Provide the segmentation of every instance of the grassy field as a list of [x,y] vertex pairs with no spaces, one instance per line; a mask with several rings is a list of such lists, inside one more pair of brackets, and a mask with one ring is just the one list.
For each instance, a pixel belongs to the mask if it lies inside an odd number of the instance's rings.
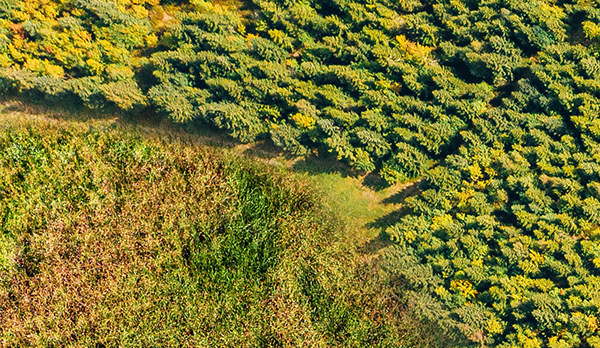
[[363,180],[314,160],[292,161],[262,147],[233,144],[229,139],[198,128],[185,130],[169,124],[158,124],[149,117],[131,120],[86,112],[53,111],[5,101],[0,109],[0,345],[53,345],[254,346],[441,346],[441,337],[430,333],[430,328],[413,320],[389,290],[385,277],[376,266],[378,250],[385,245],[375,222],[394,208],[381,202],[399,187],[376,192],[362,185]]

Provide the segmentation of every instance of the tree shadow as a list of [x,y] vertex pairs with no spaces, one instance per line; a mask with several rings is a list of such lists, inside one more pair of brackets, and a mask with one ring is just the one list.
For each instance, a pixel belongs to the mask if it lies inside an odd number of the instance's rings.
[[363,176],[363,186],[378,192],[391,186],[375,171],[368,173],[354,169],[349,165],[338,160],[335,155],[323,148],[315,150],[304,156],[295,156],[287,153],[273,143],[271,139],[267,137],[250,143],[245,143],[231,136],[225,131],[203,120],[194,120],[183,123],[173,121],[160,113],[148,108],[142,108],[131,111],[125,111],[114,108],[104,108],[92,109],[84,106],[80,103],[73,103],[68,100],[62,101],[42,98],[38,99],[25,96],[9,95],[0,96],[0,108],[10,112],[21,112],[50,119],[68,121],[84,122],[95,121],[106,121],[108,125],[119,127],[123,126],[129,129],[142,130],[149,135],[161,138],[165,137],[194,145],[215,146],[229,149],[236,148],[245,155],[249,157],[272,163],[279,159],[285,160],[293,172],[312,175],[325,174],[338,174],[344,177],[358,178]]
[[401,221],[403,217],[404,217],[409,213],[409,209],[404,207],[393,211],[365,225],[369,228],[381,229],[383,234],[385,233],[385,229],[396,224]]
[[77,103],[72,103],[67,100],[62,101],[54,100],[50,100],[42,98],[38,99],[24,96],[5,95],[0,98],[0,103],[5,111],[26,113],[35,116],[42,116],[48,119],[80,122],[84,122],[94,120],[100,120],[112,121],[117,124],[128,124],[136,122],[140,122],[148,124],[159,124],[161,121],[161,117],[150,111],[145,109],[140,109],[133,112],[125,112],[121,110],[108,108],[97,109],[89,108]]
[[[195,120],[184,123],[175,122],[161,114],[147,108],[126,112],[118,109],[104,108],[92,109],[79,104],[43,99],[39,100],[16,96],[1,96],[0,101],[1,109],[8,112],[19,112],[51,120],[62,121],[70,121],[82,123],[93,121],[105,122],[104,126],[117,128],[122,127],[128,130],[141,130],[146,135],[155,137],[181,141],[187,144],[203,146],[216,146],[226,148],[232,148],[242,143],[220,129],[201,120]],[[97,128],[95,125],[90,128]]]
[[375,251],[393,244],[386,231],[387,228],[398,223],[406,216],[410,213],[410,209],[404,204],[407,198],[420,194],[420,181],[415,181],[403,187],[403,189],[396,193],[380,201],[384,204],[388,204],[401,205],[399,209],[396,209],[389,213],[371,222],[366,225],[367,228],[378,229],[380,232],[377,238],[370,242],[372,245],[366,247],[365,251],[372,250],[376,246],[380,246]]
[[369,173],[363,178],[362,184],[367,187],[375,191],[379,191],[387,188],[391,185],[378,173],[379,172],[373,171]]
[[323,174],[339,174],[343,177],[359,177],[362,173],[341,162],[331,153],[321,150],[299,158],[292,166],[293,171],[312,175]]
[[393,243],[389,237],[389,235],[382,229],[379,234],[374,238],[368,241],[362,245],[358,248],[358,252],[363,255],[372,255],[378,253],[382,249],[386,248],[392,245]]
[[256,140],[250,143],[244,143],[238,142],[237,148],[241,150],[243,153],[245,155],[252,158],[257,158],[263,160],[272,160],[278,158],[282,158],[286,160],[293,160],[294,156],[284,152],[283,150],[274,144],[270,138],[266,138],[264,139]]
[[391,196],[384,199],[381,203],[390,204],[403,204],[407,198],[418,195],[421,191],[420,192],[420,187],[421,179],[416,181],[412,182],[405,186],[402,190]]

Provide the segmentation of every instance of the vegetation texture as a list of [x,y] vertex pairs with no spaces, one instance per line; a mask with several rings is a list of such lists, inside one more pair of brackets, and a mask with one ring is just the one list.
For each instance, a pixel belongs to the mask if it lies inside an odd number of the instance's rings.
[[117,128],[5,119],[0,126],[0,344],[8,346],[100,345],[105,346],[140,345],[163,346],[373,346],[420,345],[425,341],[406,329],[408,324],[393,304],[377,275],[353,262],[355,255],[341,248],[334,235],[345,228],[331,218],[313,192],[302,183],[282,173],[217,150],[169,140],[153,140],[127,128],[126,132]]
[[415,307],[455,335],[479,344],[502,346],[600,346],[598,319],[600,311],[600,67],[600,6],[596,1],[442,0],[338,0],[324,1],[252,0],[241,3],[193,1],[42,1],[0,0],[0,89],[48,98],[73,99],[94,107],[148,108],[179,122],[199,120],[218,126],[244,142],[265,137],[293,154],[304,154],[313,149],[328,151],[358,170],[377,171],[389,182],[419,180],[413,197],[407,198],[400,219],[386,230],[395,243],[385,256],[386,269],[397,278],[398,292],[409,292]]

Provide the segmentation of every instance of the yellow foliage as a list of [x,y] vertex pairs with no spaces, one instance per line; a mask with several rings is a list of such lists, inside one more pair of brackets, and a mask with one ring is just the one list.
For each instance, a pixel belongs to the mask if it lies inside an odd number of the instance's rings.
[[489,167],[484,169],[485,172],[488,176],[489,178],[493,178],[497,176],[497,175],[496,171],[492,168]]
[[486,327],[487,331],[492,334],[498,334],[503,332],[503,328],[501,323],[498,321],[494,319],[489,319],[487,322]]
[[598,336],[594,335],[587,338],[587,342],[590,347],[595,348],[600,348],[600,339]]
[[41,75],[48,75],[56,77],[64,77],[64,71],[61,66],[55,65],[46,60],[34,59],[28,59],[23,66],[27,70],[37,73]]
[[529,252],[531,261],[537,265],[542,264],[544,261],[544,256],[537,252],[533,250],[530,250]]
[[469,281],[461,279],[457,279],[459,280],[452,280],[450,284],[451,289],[455,290],[463,296],[468,299],[472,299],[476,296],[478,292],[477,291]]
[[239,33],[243,35],[247,34],[246,33],[246,27],[244,25],[240,24],[236,29],[238,33]]
[[72,15],[77,17],[83,15],[84,13],[85,12],[81,9],[77,8],[72,8],[74,9],[70,9],[72,10],[70,11]]
[[458,202],[457,206],[460,208],[465,206],[469,198],[471,198],[475,192],[473,189],[469,188],[463,190],[457,194]]
[[298,66],[298,64],[297,60],[293,59],[288,59],[285,61],[285,65],[288,67],[292,67],[293,68]]
[[471,264],[472,266],[477,267],[483,267],[483,259],[476,259],[478,260],[473,260]]
[[[529,335],[524,334],[520,333],[516,336],[519,342],[523,348],[538,348],[542,347],[542,344],[539,338],[535,337],[535,335],[529,330],[525,330]],[[530,337],[530,336],[534,336],[534,337]]]
[[315,123],[315,119],[309,116],[301,114],[302,113],[297,113],[292,116],[292,118],[297,125],[302,128],[308,129],[312,129],[314,127]]
[[[105,65],[117,62],[122,65],[131,64],[133,54],[129,48],[134,47],[155,45],[159,39],[154,34],[150,34],[146,25],[142,22],[124,27],[120,32],[99,22],[90,22],[85,9],[68,6],[68,10],[62,10],[67,0],[16,0],[17,9],[13,11],[9,21],[0,21],[0,27],[8,29],[10,33],[6,51],[0,62],[1,66],[13,66],[27,69],[39,74],[62,77],[66,74],[100,75],[105,69]],[[111,0],[120,11],[141,19],[149,17],[149,9],[159,4],[159,0]],[[22,23],[29,20],[35,20],[42,24],[35,28],[37,34],[33,36],[27,35]],[[66,28],[58,21],[69,17],[78,19],[83,23],[83,27]]]
[[403,235],[404,239],[409,242],[411,242],[415,240],[416,239],[416,235],[411,231],[406,231]]
[[563,167],[563,171],[566,176],[570,177],[574,177],[574,175],[575,167],[571,165],[566,165]]
[[277,29],[272,29],[267,31],[272,40],[279,45],[284,48],[292,46],[290,41],[286,34],[282,31]]
[[442,298],[446,298],[451,294],[442,286],[438,286],[434,291],[436,294]]
[[104,69],[104,67],[102,63],[94,59],[88,59],[86,62],[91,71],[96,75],[101,75]]
[[475,163],[469,167],[470,176],[472,181],[477,181],[483,178],[483,174],[479,165],[480,164]]
[[147,45],[147,46],[151,47],[155,46],[158,42],[158,37],[153,33],[147,36],[146,35],[145,41]]
[[392,89],[392,81],[387,79],[381,79],[376,81],[375,80],[375,85],[382,89]]
[[592,40],[600,38],[600,26],[594,23],[589,21],[585,21],[584,23],[583,21],[583,30],[587,38],[592,39]]
[[250,33],[249,33],[245,35],[245,40],[248,46],[251,46],[252,44],[252,40],[259,37],[258,35]]
[[406,57],[413,58],[419,61],[423,61],[429,56],[432,51],[432,47],[424,46],[410,41],[403,35],[396,36],[396,46]]
[[0,54],[0,67],[7,67],[11,65],[11,60],[7,54],[1,53]]
[[558,18],[562,18],[566,17],[565,12],[558,6],[549,3],[545,1],[542,1],[540,5],[539,5],[541,10],[540,12],[546,15],[548,19]]
[[431,227],[433,230],[437,230],[441,228],[446,228],[451,225],[453,221],[452,216],[448,214],[444,214],[444,215],[433,217]]
[[587,327],[588,331],[593,332],[597,330],[598,328],[598,324],[597,317],[590,315],[591,316],[587,316]]

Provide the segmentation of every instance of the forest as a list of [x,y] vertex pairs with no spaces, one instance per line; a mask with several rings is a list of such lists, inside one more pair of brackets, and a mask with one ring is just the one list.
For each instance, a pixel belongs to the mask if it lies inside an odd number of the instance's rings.
[[81,105],[93,110],[114,110],[129,114],[157,115],[175,123],[210,126],[222,130],[240,142],[268,141],[292,156],[329,155],[356,172],[378,175],[389,185],[407,182],[416,188],[401,198],[402,207],[383,229],[390,242],[379,263],[397,292],[420,317],[434,324],[462,345],[509,347],[600,347],[600,2],[593,0],[302,0],[221,0],[0,0],[0,93],[25,99]]

